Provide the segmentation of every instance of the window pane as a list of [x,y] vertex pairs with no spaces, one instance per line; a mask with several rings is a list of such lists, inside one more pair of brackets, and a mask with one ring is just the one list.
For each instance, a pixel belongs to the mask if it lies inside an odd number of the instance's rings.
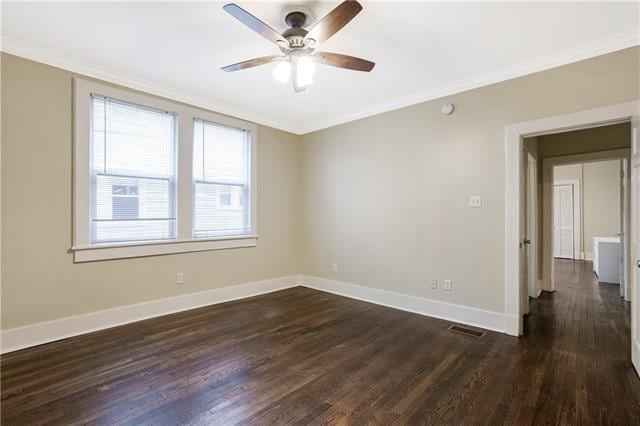
[[92,213],[91,228],[92,242],[106,242],[155,240],[175,238],[175,196],[174,181],[175,115],[99,97],[94,95],[92,105],[92,141],[91,145],[92,165]]
[[246,133],[241,130],[217,126],[208,122],[196,121],[194,132],[194,177],[198,180],[212,182],[245,183],[246,163],[247,156],[246,149]]
[[194,154],[193,158],[194,190],[193,199],[194,213],[194,237],[203,237],[250,234],[248,193],[249,174],[248,170],[249,156],[249,135],[243,130],[219,126],[213,123],[196,120],[194,124]]
[[205,237],[209,236],[241,234],[247,233],[244,206],[238,201],[244,197],[242,186],[229,186],[205,183],[195,183],[194,230],[194,237]]

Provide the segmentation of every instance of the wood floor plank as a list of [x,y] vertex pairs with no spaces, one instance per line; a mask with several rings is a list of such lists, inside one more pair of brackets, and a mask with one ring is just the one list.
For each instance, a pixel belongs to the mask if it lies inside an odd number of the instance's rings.
[[640,424],[640,382],[630,363],[630,305],[619,298],[618,286],[595,281],[590,263],[556,260],[556,290],[532,302],[531,311],[525,321],[526,336],[518,339],[490,331],[481,339],[448,332],[451,323],[301,287],[142,321],[7,354],[1,358],[1,419],[3,425],[131,424],[205,425],[218,424],[492,424]]

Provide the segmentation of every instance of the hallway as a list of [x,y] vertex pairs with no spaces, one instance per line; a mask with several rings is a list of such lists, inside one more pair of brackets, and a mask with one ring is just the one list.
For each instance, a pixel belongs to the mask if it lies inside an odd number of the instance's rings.
[[[619,297],[619,286],[612,284],[598,283],[592,270],[592,263],[568,260],[555,260],[556,289],[554,293],[543,292],[539,299],[533,301],[531,313],[525,320],[525,337],[520,340],[524,350],[517,371],[529,378],[524,378],[518,391],[529,395],[518,401],[534,411],[534,423],[586,424],[595,422],[602,424],[636,424],[640,418],[640,382],[633,369],[630,359],[630,305]],[[524,405],[515,411],[522,414],[528,410]]]

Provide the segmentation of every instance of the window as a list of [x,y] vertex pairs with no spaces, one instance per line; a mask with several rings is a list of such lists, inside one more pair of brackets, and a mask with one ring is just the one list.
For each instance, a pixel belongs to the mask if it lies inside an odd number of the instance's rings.
[[175,191],[175,114],[154,110],[101,96],[92,95],[91,128],[91,198],[92,202],[91,243],[175,239],[176,221],[174,203]]
[[78,262],[184,252],[256,246],[255,148],[257,127],[253,124],[186,105],[128,91],[77,78],[74,82],[74,138],[74,260]]
[[193,193],[194,213],[193,236],[197,238],[226,235],[249,234],[250,228],[248,205],[240,201],[249,195],[249,176],[248,169],[249,157],[248,134],[243,130],[222,126],[202,120],[195,120],[194,125],[193,158],[193,174],[194,184]]

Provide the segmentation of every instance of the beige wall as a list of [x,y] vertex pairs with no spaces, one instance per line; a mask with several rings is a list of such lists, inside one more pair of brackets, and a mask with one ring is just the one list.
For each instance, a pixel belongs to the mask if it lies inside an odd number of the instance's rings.
[[[257,247],[78,264],[74,264],[70,253],[72,216],[71,192],[72,186],[72,73],[12,56],[2,54],[2,328],[7,329],[28,324],[166,297],[301,272],[300,193],[300,145],[298,136],[261,126],[258,131],[258,222],[259,238]],[[185,285],[176,286],[176,272],[185,272]]]
[[615,160],[602,161],[558,166],[554,167],[554,181],[576,179],[580,182],[581,194],[581,238],[580,251],[586,253],[589,259],[592,255],[592,237],[611,237],[620,232],[620,160]]
[[554,182],[561,180],[575,179],[582,180],[582,172],[583,174],[582,164],[571,164],[567,165],[563,165],[554,167]]
[[583,164],[583,188],[584,246],[584,252],[593,252],[592,242],[594,237],[613,237],[620,232],[620,160],[611,160],[609,161],[587,163]]
[[631,132],[630,123],[621,123],[618,124],[587,129],[568,132],[546,135],[538,137],[538,151],[540,159],[551,157],[555,157],[569,155],[627,148],[630,146],[630,138]]
[[[504,306],[504,214],[505,208],[504,127],[508,124],[638,99],[638,47],[517,79],[349,123],[303,136],[304,207],[303,216],[305,273],[358,284],[500,312]],[[427,281],[432,277],[453,279],[453,291],[431,290]],[[456,113],[444,117],[438,110],[445,101],[456,104]],[[467,208],[469,195],[482,195],[482,209]],[[331,263],[339,264],[339,273],[331,272]]]

